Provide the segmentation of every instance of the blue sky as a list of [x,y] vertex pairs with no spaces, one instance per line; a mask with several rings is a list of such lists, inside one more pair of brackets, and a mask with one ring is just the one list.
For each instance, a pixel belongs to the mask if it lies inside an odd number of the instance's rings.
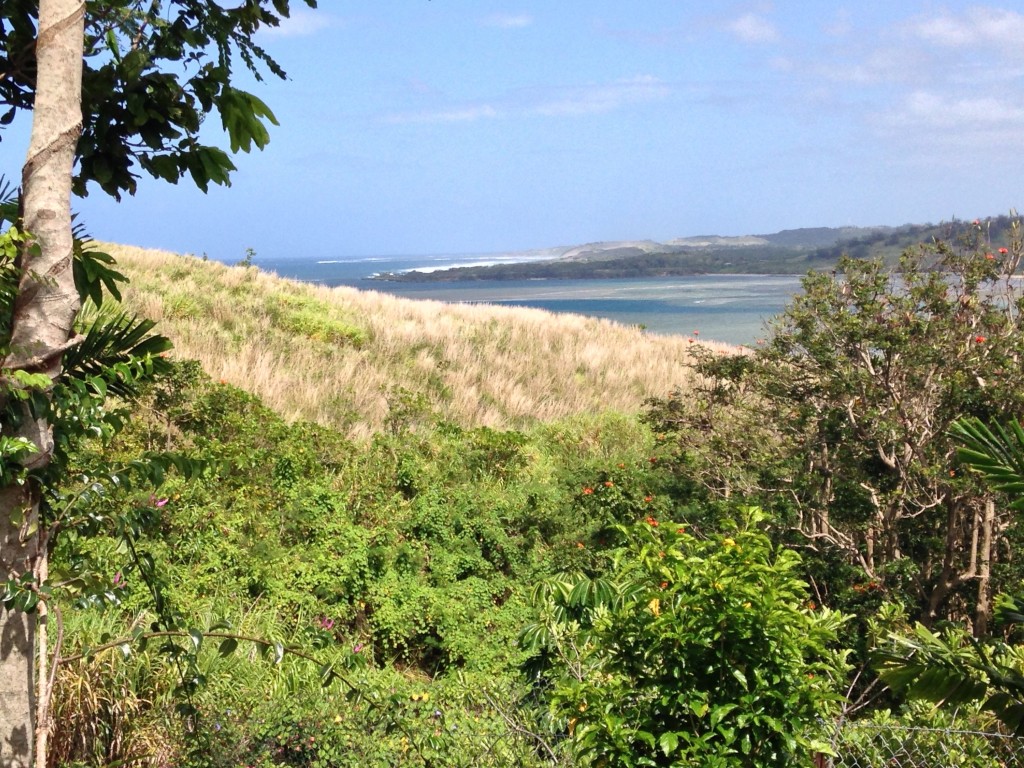
[[[604,240],[661,239],[700,234],[757,234],[793,227],[916,223],[997,214],[1024,205],[1024,5],[922,2],[720,2],[571,0],[322,0],[318,11],[304,11],[260,41],[288,72],[289,81],[252,85],[281,120],[265,152],[239,156],[233,185],[204,195],[190,186],[143,181],[136,197],[116,205],[97,191],[75,205],[97,238],[238,260],[250,246],[262,257],[498,252]],[[0,141],[0,170],[15,177],[28,141],[24,117]]]

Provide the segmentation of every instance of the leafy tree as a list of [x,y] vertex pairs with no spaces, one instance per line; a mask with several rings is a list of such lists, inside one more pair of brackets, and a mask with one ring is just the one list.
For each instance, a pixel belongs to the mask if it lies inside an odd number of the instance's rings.
[[992,565],[1007,520],[998,518],[983,489],[956,469],[955,445],[946,432],[960,416],[1001,417],[1024,406],[1024,376],[1017,363],[1024,351],[1024,298],[1013,276],[1023,251],[1018,228],[1009,248],[989,252],[976,228],[977,239],[960,248],[941,243],[905,251],[897,268],[891,271],[874,262],[843,261],[840,275],[809,275],[803,291],[782,318],[760,361],[778,373],[765,381],[764,391],[770,402],[790,413],[806,482],[798,490],[804,503],[800,529],[810,540],[838,548],[862,568],[867,577],[909,596],[926,624],[947,616],[970,616],[979,635],[986,632],[990,608]]
[[[977,635],[986,633],[1000,542],[1011,533],[1009,516],[993,507],[984,489],[957,468],[954,443],[946,434],[953,421],[963,415],[1002,420],[1024,407],[1024,294],[1013,276],[1023,253],[1019,224],[1011,228],[1008,247],[989,248],[982,223],[976,223],[971,240],[954,246],[941,242],[908,250],[894,269],[877,260],[842,259],[836,271],[808,274],[802,291],[776,322],[767,344],[748,356],[705,361],[699,369],[730,396],[715,408],[689,409],[663,402],[651,410],[655,425],[678,436],[680,460],[688,466],[708,467],[706,487],[710,495],[725,495],[733,486],[762,500],[789,498],[788,524],[799,533],[800,544],[820,553],[820,563],[838,557],[859,570],[863,585],[907,600],[927,625],[947,617],[970,618]],[[851,587],[849,576],[817,581],[820,597],[831,604]],[[703,444],[721,448],[703,453],[693,447]],[[768,461],[759,439],[770,441]]]
[[[197,0],[172,0],[168,3],[118,0],[85,4],[77,0],[11,0],[0,20],[0,104],[7,107],[0,121],[9,124],[20,111],[31,108],[34,117],[28,156],[22,172],[22,221],[5,235],[4,248],[16,247],[17,291],[6,290],[12,301],[4,306],[3,385],[0,389],[2,484],[0,491],[0,544],[2,576],[42,595],[46,577],[38,517],[43,486],[40,475],[51,462],[62,436],[55,434],[51,406],[64,352],[82,342],[73,325],[80,305],[70,204],[72,190],[84,195],[90,180],[115,197],[136,189],[136,165],[156,177],[175,182],[187,172],[203,190],[210,182],[227,183],[233,166],[224,151],[199,143],[198,134],[204,113],[219,111],[232,151],[264,146],[268,138],[264,122],[275,120],[262,101],[232,86],[232,70],[236,57],[259,77],[263,67],[280,76],[284,73],[251,39],[256,30],[289,15],[289,0],[247,0],[232,10]],[[35,623],[29,611],[6,611],[0,619],[4,653],[0,658],[0,766],[31,763]]]
[[[260,80],[264,70],[283,79],[285,72],[253,39],[260,27],[273,27],[289,16],[291,0],[243,0],[229,8],[200,0],[106,0],[88,3],[85,10],[81,83],[83,118],[76,149],[75,193],[85,195],[89,181],[97,183],[103,191],[115,197],[136,191],[139,171],[175,183],[187,174],[204,191],[210,183],[227,184],[235,167],[225,150],[199,140],[205,114],[218,113],[232,152],[263,148],[269,140],[267,124],[277,124],[273,114],[259,98],[233,85],[237,59]],[[35,47],[39,0],[7,0],[0,24],[0,110],[0,124],[9,124],[21,111],[33,109],[40,69]],[[301,0],[313,8],[317,0]]]

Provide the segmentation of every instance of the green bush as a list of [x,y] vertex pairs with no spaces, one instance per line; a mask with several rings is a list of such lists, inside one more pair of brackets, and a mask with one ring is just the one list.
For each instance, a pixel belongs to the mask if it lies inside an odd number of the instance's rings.
[[728,536],[696,537],[682,524],[649,517],[641,523],[620,528],[625,541],[607,578],[564,580],[539,591],[542,620],[525,631],[524,642],[551,660],[552,708],[570,733],[574,752],[585,766],[789,766],[816,748],[810,728],[838,705],[837,687],[845,675],[844,655],[833,648],[842,618],[833,612],[813,609],[799,575],[799,556],[772,546],[768,537],[752,525],[760,520],[755,514]]

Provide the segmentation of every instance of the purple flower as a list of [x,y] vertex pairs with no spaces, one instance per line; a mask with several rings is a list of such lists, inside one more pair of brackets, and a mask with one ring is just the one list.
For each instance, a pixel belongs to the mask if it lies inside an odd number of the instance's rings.
[[362,643],[357,643],[353,648],[353,653],[359,653],[364,649],[365,645]]
[[334,620],[330,618],[325,617],[321,617],[319,621],[320,627],[325,630],[331,630],[334,626]]
[[126,582],[121,572],[119,571],[114,575],[113,582],[113,586],[116,588],[125,588]]

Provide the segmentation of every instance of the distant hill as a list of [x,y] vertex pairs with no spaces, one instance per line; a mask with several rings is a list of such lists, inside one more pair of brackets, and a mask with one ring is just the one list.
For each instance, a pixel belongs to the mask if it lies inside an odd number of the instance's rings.
[[[944,241],[954,244],[977,231],[970,222],[956,220],[937,224],[908,224],[895,227],[891,226],[788,229],[770,234],[739,236],[704,235],[678,238],[663,242],[650,240],[596,242],[568,248],[550,249],[553,257],[549,260],[455,268],[430,272],[386,273],[377,279],[410,282],[436,282],[470,280],[557,279],[603,279],[633,277],[656,277],[714,273],[801,274],[809,270],[830,268],[844,253],[855,258],[879,257],[893,263],[905,249],[921,243]],[[981,235],[993,248],[1005,245],[1009,234],[1010,216],[985,218]]]
[[838,228],[820,227],[783,230],[773,234],[760,235],[756,236],[778,246],[801,248],[816,248],[832,246],[842,241],[874,234],[878,232],[892,232],[896,228],[883,226],[875,227],[854,227],[850,226]]

